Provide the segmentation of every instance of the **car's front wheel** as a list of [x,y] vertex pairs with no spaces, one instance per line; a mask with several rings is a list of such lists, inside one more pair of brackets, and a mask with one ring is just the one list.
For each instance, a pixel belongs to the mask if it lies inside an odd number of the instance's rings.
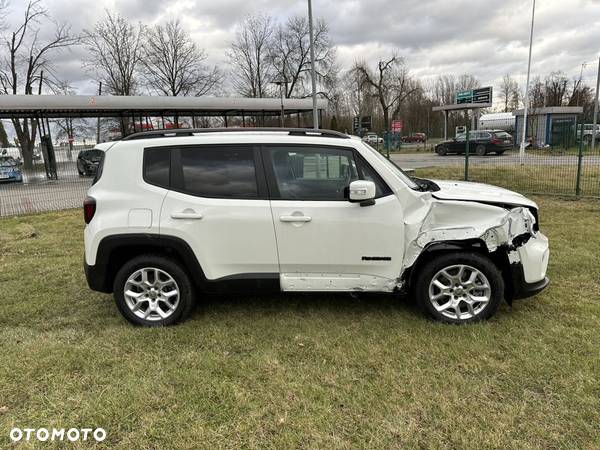
[[192,284],[185,270],[175,261],[158,255],[143,255],[132,259],[121,268],[115,278],[113,288],[114,296],[118,309],[127,320],[134,324],[151,327],[171,325],[187,318],[191,312],[194,302]]
[[439,156],[444,156],[447,154],[448,150],[446,146],[441,145],[436,148],[436,151]]
[[430,260],[421,269],[417,278],[414,291],[420,308],[428,315],[437,320],[449,323],[467,323],[480,321],[490,318],[497,310],[503,297],[504,285],[501,273],[490,259],[477,253],[465,252],[458,253],[446,253]]

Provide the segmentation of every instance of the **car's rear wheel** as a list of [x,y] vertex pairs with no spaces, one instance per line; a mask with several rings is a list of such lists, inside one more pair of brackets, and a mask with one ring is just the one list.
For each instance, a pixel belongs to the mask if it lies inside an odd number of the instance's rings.
[[440,156],[445,156],[447,153],[448,152],[447,147],[443,146],[438,146],[436,149],[437,154]]
[[486,149],[485,145],[480,144],[476,146],[475,151],[476,155],[481,156],[487,155],[486,154]]
[[504,289],[504,283],[500,272],[493,262],[486,257],[477,253],[460,252],[443,254],[427,262],[421,269],[417,278],[414,291],[420,308],[429,316],[439,321],[458,324],[476,322],[490,318],[497,310],[502,300]]
[[156,255],[144,255],[135,258],[128,262],[120,269],[115,278],[113,289],[115,299],[118,309],[127,320],[134,324],[151,327],[171,325],[187,318],[194,306],[193,288],[189,277],[183,268],[173,260]]

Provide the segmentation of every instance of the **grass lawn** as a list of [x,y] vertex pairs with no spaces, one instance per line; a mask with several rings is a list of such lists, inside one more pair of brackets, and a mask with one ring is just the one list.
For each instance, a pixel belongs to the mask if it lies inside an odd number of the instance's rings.
[[13,427],[103,427],[109,436],[100,446],[130,449],[211,448],[600,448],[600,202],[591,200],[572,201],[540,197],[542,229],[551,239],[550,288],[535,298],[516,302],[512,308],[503,305],[494,320],[472,326],[439,325],[422,317],[408,301],[386,296],[352,297],[345,295],[232,296],[205,298],[191,319],[180,326],[163,329],[146,329],[131,327],[119,314],[110,296],[88,291],[82,270],[82,220],[80,210],[0,219],[0,355],[0,448],[10,447],[9,432]]
[[[514,164],[504,165],[500,160],[497,165],[489,165],[485,166],[474,164],[469,167],[469,181],[482,182],[504,187],[518,192],[534,194],[546,194],[575,196],[577,165],[549,165],[527,166],[522,167]],[[437,179],[464,180],[464,164],[445,167],[432,167],[415,169],[415,176]],[[589,197],[600,198],[600,166],[584,166],[582,170],[581,185],[581,194]]]

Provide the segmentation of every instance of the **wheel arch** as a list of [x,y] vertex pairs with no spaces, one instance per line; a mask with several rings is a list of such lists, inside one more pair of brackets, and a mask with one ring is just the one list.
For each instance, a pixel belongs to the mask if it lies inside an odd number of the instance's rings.
[[201,287],[207,279],[191,247],[182,239],[170,236],[162,236],[154,234],[124,234],[126,235],[108,236],[102,239],[98,247],[96,262],[93,271],[97,278],[95,286],[99,291],[108,293],[112,292],[112,286],[117,273],[126,262],[137,256],[147,254],[155,254],[167,257],[178,262],[187,273],[194,284]]
[[408,284],[408,291],[412,292],[414,288],[417,276],[421,267],[433,258],[443,254],[458,252],[470,252],[480,254],[488,258],[497,266],[501,273],[505,286],[505,298],[510,304],[512,284],[512,274],[510,268],[510,264],[506,247],[500,247],[493,252],[489,252],[483,240],[479,239],[468,239],[466,240],[457,240],[433,242],[427,245],[420,254],[412,266],[408,268],[403,277]]

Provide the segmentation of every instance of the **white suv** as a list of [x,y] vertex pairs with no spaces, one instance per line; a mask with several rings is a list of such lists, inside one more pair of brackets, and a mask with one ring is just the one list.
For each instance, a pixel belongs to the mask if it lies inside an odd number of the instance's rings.
[[205,292],[246,291],[250,290],[409,293],[427,315],[444,322],[465,323],[490,318],[504,299],[508,301],[536,294],[547,286],[546,270],[549,256],[548,239],[539,231],[537,204],[517,193],[483,184],[416,179],[408,176],[359,138],[327,130],[281,129],[222,129],[143,132],[114,143],[98,145],[105,155],[84,204],[85,228],[85,272],[91,289],[114,294],[118,308],[129,322],[150,326],[173,324],[189,315],[196,297]]

